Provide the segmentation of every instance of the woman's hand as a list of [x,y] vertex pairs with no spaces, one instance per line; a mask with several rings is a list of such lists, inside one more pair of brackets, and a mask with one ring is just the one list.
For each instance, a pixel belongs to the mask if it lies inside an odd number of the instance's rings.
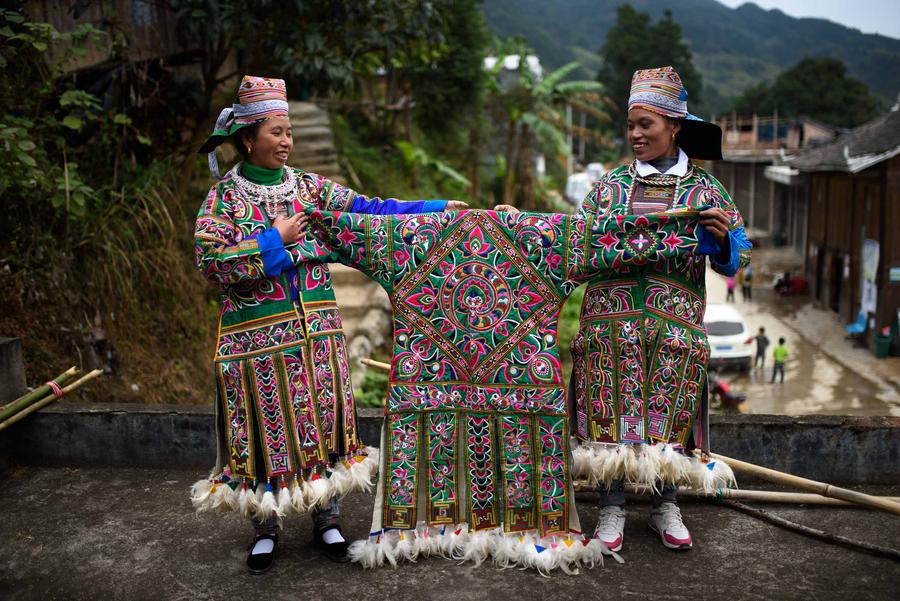
[[273,226],[278,230],[284,245],[292,244],[298,240],[305,232],[307,227],[308,217],[305,213],[298,213],[290,217],[277,216],[273,222]]
[[456,200],[448,200],[445,207],[444,211],[457,211],[466,209],[469,206],[467,202]]
[[497,204],[492,210],[502,212],[507,212],[515,214],[521,212],[517,208],[511,205],[505,204]]
[[717,243],[722,244],[729,234],[730,228],[730,219],[722,209],[718,208],[710,208],[700,212],[700,225],[713,235]]

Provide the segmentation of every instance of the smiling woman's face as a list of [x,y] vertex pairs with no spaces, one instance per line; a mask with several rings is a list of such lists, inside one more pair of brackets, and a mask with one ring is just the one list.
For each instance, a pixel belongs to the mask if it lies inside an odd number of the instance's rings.
[[643,109],[635,108],[628,111],[627,121],[628,133],[628,139],[633,149],[635,158],[642,161],[650,161],[665,155],[673,155],[675,151],[674,135],[680,128],[680,124],[673,120]]
[[288,117],[274,117],[261,122],[255,139],[244,141],[252,147],[247,159],[254,165],[271,169],[277,169],[284,166],[293,147],[291,124]]

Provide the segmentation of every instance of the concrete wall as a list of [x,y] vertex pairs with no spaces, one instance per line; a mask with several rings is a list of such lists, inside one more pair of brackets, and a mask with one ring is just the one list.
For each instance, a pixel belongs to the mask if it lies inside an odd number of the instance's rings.
[[[3,433],[0,467],[11,464],[44,466],[155,467],[187,468],[205,472],[215,460],[212,407],[176,406],[59,404],[35,414]],[[889,417],[714,415],[711,422],[712,451],[797,475],[838,484],[896,484],[900,479],[900,418]],[[361,409],[359,413],[361,437],[369,444],[378,445],[381,411],[377,409]]]

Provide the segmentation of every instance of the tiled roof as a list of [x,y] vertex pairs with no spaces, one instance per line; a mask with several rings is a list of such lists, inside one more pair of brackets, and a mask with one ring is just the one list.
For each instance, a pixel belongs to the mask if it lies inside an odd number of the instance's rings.
[[900,153],[900,100],[892,110],[884,115],[839,136],[832,142],[807,149],[785,160],[788,165],[801,171],[839,171],[855,173],[888,159]]

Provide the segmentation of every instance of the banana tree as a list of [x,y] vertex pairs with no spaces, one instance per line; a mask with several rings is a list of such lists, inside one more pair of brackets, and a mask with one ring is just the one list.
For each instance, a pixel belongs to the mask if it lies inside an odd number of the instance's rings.
[[562,110],[568,105],[592,116],[599,122],[609,121],[606,109],[609,101],[603,94],[603,86],[599,82],[584,80],[564,81],[569,75],[580,67],[579,62],[572,62],[542,77],[535,60],[523,52],[512,63],[519,63],[512,74],[504,66],[509,60],[499,59],[491,69],[489,105],[501,113],[500,118],[505,124],[505,169],[502,198],[503,204],[518,204],[524,208],[536,209],[534,190],[536,180],[533,167],[536,147],[556,161],[565,162],[571,155],[571,144],[567,136],[574,134],[595,139],[602,143],[603,139],[599,132],[591,128],[574,126],[566,120]]

